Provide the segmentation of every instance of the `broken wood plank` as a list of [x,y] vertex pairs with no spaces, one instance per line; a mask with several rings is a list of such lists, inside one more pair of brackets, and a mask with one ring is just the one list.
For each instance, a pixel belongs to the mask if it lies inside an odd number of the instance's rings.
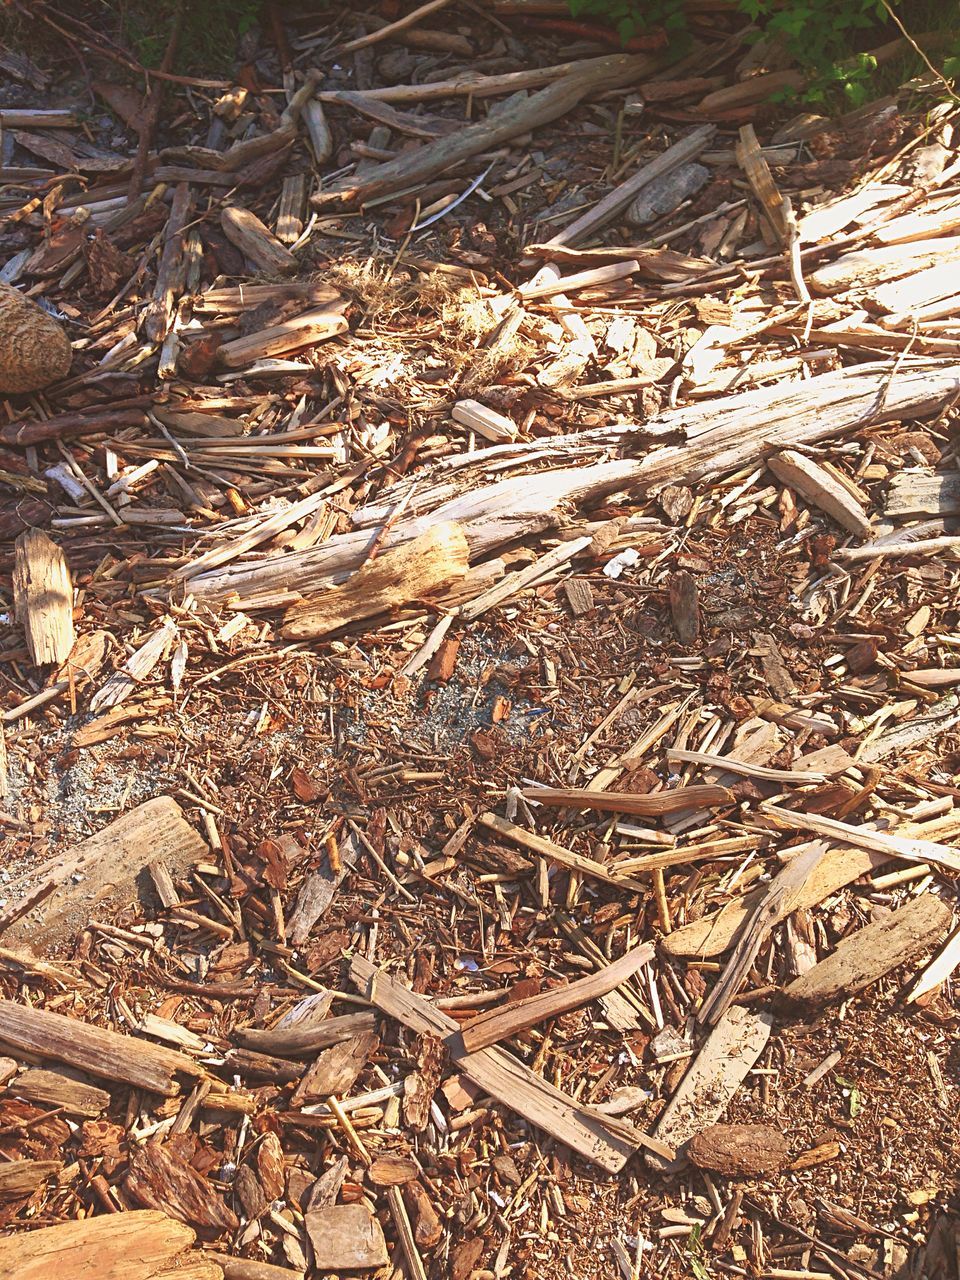
[[898,857],[908,861],[933,863],[955,872],[960,871],[960,853],[949,846],[925,840],[900,837],[890,833],[859,827],[819,815],[796,812],[768,803],[761,807],[761,813],[771,816],[780,824],[796,830],[806,830],[833,840],[845,842],[866,850],[883,853],[890,857]]
[[[685,1146],[694,1135],[716,1123],[765,1048],[772,1030],[772,1016],[768,1013],[755,1013],[742,1006],[734,1006],[719,1021],[689,1068],[658,1122],[654,1132],[657,1138],[678,1150],[678,1161],[673,1165],[683,1164]],[[670,1168],[670,1164],[651,1152],[646,1152],[647,1164],[662,1172]]]
[[468,1053],[475,1052],[509,1038],[539,1023],[556,1017],[613,991],[653,958],[656,949],[650,944],[643,944],[612,963],[565,986],[549,990],[480,1015],[463,1026],[459,1032],[463,1048]]
[[956,927],[942,948],[921,973],[906,998],[906,1004],[914,1002],[943,984],[960,965],[960,929]]
[[510,442],[516,438],[518,431],[516,424],[506,416],[473,399],[464,399],[457,402],[453,407],[451,415],[454,420],[492,443]]
[[872,528],[861,506],[844,486],[813,460],[793,450],[785,450],[767,458],[767,466],[776,478],[824,512],[844,528],[862,538],[872,537]]
[[955,292],[956,264],[960,259],[960,237],[946,237],[891,246],[864,249],[845,254],[811,273],[809,280],[811,286],[817,293],[833,296],[851,289],[872,289],[908,275],[918,275],[931,268],[941,266],[948,270],[953,264]]
[[174,1274],[178,1261],[191,1259],[190,1248],[197,1237],[191,1228],[157,1211],[134,1210],[115,1214],[107,1213],[45,1227],[0,1238],[0,1273],[16,1280],[48,1280],[55,1275],[85,1280],[95,1276],[97,1280],[152,1280],[162,1274]]
[[891,477],[884,509],[884,516],[890,520],[901,520],[912,517],[960,514],[960,473],[952,471],[931,475],[908,472],[900,472]]
[[783,995],[790,1002],[821,1005],[850,996],[875,982],[919,952],[934,947],[949,927],[952,917],[949,909],[934,893],[926,892],[899,909],[843,938],[832,953],[787,985]]
[[587,536],[566,541],[540,556],[530,564],[514,573],[507,575],[473,600],[461,606],[458,616],[464,621],[473,621],[522,590],[534,584],[590,547],[593,541],[592,537]]
[[228,206],[221,211],[221,226],[228,239],[263,273],[284,275],[294,272],[298,265],[296,259],[252,212],[243,208]]
[[569,112],[583,99],[599,89],[608,90],[630,81],[653,66],[652,60],[640,58],[621,63],[618,69],[609,63],[565,76],[528,96],[516,95],[484,119],[460,128],[457,132],[427,143],[415,151],[379,165],[362,176],[345,179],[312,197],[314,203],[323,206],[332,203],[361,205],[375,198],[421,184],[438,174],[448,174],[458,165],[478,153],[493,150],[517,136],[547,124]]
[[549,807],[566,807],[639,816],[656,816],[701,807],[733,805],[736,799],[727,788],[713,785],[683,787],[646,794],[630,792],[596,791],[589,789],[532,787],[523,789],[524,798]]
[[13,1056],[21,1052],[55,1060],[98,1077],[114,1080],[167,1096],[174,1096],[179,1092],[178,1073],[194,1077],[202,1074],[202,1068],[185,1055],[61,1015],[3,1000],[0,1004],[0,1041]]
[[147,860],[161,858],[171,873],[180,876],[210,853],[205,842],[185,820],[182,809],[171,797],[159,797],[139,805],[69,851],[40,865],[28,875],[10,880],[4,892],[15,901],[35,895],[39,883],[47,888],[46,900],[10,925],[4,934],[5,946],[28,945],[39,954],[70,943],[96,912],[119,909],[139,900],[145,907],[153,904]]
[[412,541],[367,562],[347,583],[290,607],[284,615],[282,635],[290,639],[318,638],[329,634],[353,622],[387,612],[392,608],[424,597],[449,586],[465,575],[469,562],[468,545],[460,526],[452,522],[442,522]]
[[27,648],[34,665],[40,666],[51,662],[61,663],[68,657],[75,640],[73,617],[73,590],[70,572],[63,552],[46,534],[36,529],[29,529],[16,539],[13,575],[13,588],[16,618],[24,630]]
[[145,679],[155,668],[177,636],[179,629],[172,618],[165,617],[158,628],[126,661],[119,669],[112,674],[90,700],[90,711],[99,712],[121,704]]
[[700,631],[700,616],[699,595],[696,580],[693,575],[686,571],[681,570],[671,573],[668,584],[668,590],[672,621],[680,643],[688,648],[697,643]]
[[[481,1088],[516,1112],[533,1125],[611,1173],[619,1172],[633,1153],[636,1145],[612,1134],[599,1117],[591,1116],[569,1097],[549,1084],[524,1064],[503,1049],[491,1047],[472,1054],[453,1054],[458,1068]],[[456,1022],[422,997],[413,993],[359,955],[354,955],[350,967],[351,981],[380,1010],[421,1035],[445,1038],[458,1029]]]
[[364,1011],[325,1019],[312,1026],[263,1030],[251,1028],[237,1029],[232,1036],[245,1048],[280,1057],[305,1057],[312,1053],[375,1030],[376,1020],[372,1013]]

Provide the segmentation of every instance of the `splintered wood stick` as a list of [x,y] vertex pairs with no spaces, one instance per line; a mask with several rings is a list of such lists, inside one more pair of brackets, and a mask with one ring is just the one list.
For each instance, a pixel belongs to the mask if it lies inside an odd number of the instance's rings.
[[627,888],[645,893],[649,889],[644,883],[630,877],[617,874],[593,859],[574,853],[535,833],[529,831],[493,813],[485,813],[478,818],[480,824],[526,849],[581,875],[598,880],[618,888]]
[[702,807],[724,806],[736,803],[734,795],[727,788],[715,785],[691,786],[649,794],[605,791],[601,792],[578,788],[564,788],[530,787],[523,790],[523,797],[548,807],[565,807],[642,816],[654,816]]
[[792,811],[766,802],[759,810],[790,828],[810,831],[819,835],[892,857],[899,857],[909,861],[930,862],[956,872],[960,870],[960,853],[949,846],[925,840],[900,837],[894,834],[851,825],[847,823],[818,815]]
[[731,756],[724,757],[702,752],[683,749],[668,749],[666,753],[668,761],[690,763],[719,768],[761,780],[774,782],[821,783],[828,781],[829,774],[816,771],[774,769],[741,761]]
[[428,1],[399,19],[378,30],[340,45],[335,52],[340,55],[352,52],[389,39],[406,30],[430,14],[447,6],[451,0],[426,0]]
[[642,944],[611,964],[564,987],[553,989],[478,1016],[460,1029],[464,1049],[469,1053],[485,1048],[542,1022],[551,1019],[607,994],[629,978],[653,958],[656,949],[650,944]]
[[13,586],[16,617],[24,629],[27,648],[34,664],[38,666],[53,662],[61,663],[69,656],[75,637],[73,618],[73,591],[70,572],[63,551],[40,530],[29,530],[20,535],[15,544]]

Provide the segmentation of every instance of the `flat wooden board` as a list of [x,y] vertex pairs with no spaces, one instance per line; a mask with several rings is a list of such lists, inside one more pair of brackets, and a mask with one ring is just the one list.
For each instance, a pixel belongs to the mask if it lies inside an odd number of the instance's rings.
[[160,1212],[135,1210],[116,1214],[106,1214],[23,1232],[0,1239],[0,1274],[13,1280],[51,1280],[52,1275],[71,1280],[152,1280],[168,1269],[193,1245],[196,1235],[190,1227]]
[[831,954],[789,984],[783,993],[788,1000],[819,1005],[851,995],[876,981],[923,950],[932,949],[949,928],[952,918],[951,910],[935,894],[927,892],[914,899],[905,906],[845,937]]
[[79,845],[41,865],[27,877],[21,877],[5,886],[9,912],[19,898],[28,898],[42,881],[50,882],[55,887],[43,901],[11,925],[2,935],[5,947],[27,946],[39,954],[51,954],[70,945],[81,929],[102,914],[106,916],[135,902],[151,911],[160,907],[149,871],[149,863],[162,859],[174,879],[209,855],[207,844],[185,819],[181,807],[171,797],[158,797],[134,808]]
[[[677,1150],[682,1160],[682,1147],[696,1134],[717,1122],[767,1044],[773,1025],[770,1013],[755,1013],[742,1006],[733,1006],[720,1020],[697,1055],[663,1113],[655,1129],[656,1138]],[[661,1172],[669,1167],[668,1162],[649,1151],[646,1155],[647,1163]]]

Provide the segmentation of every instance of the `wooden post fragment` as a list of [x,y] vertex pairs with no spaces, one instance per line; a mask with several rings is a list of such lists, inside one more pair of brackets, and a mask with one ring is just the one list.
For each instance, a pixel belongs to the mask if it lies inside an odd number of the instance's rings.
[[327,635],[352,622],[372,617],[446,587],[464,576],[468,568],[469,552],[463,530],[452,521],[436,525],[418,538],[367,563],[347,583],[290,607],[285,614],[282,636],[292,639],[317,638]]
[[340,311],[331,306],[312,311],[259,331],[223,344],[218,351],[218,360],[228,368],[242,368],[255,360],[273,357],[314,345],[348,331],[348,323]]
[[232,1034],[241,1045],[262,1054],[271,1054],[280,1057],[305,1057],[312,1053],[368,1033],[375,1029],[376,1021],[372,1013],[364,1011],[325,1019],[314,1025],[301,1028],[263,1030],[251,1028],[239,1029]]
[[[471,1054],[453,1052],[453,1057],[462,1073],[529,1122],[610,1172],[619,1172],[633,1153],[636,1144],[612,1133],[599,1117],[591,1115],[568,1096],[549,1084],[514,1056],[496,1046]],[[419,1034],[446,1038],[459,1029],[455,1021],[422,997],[410,991],[359,955],[354,955],[350,968],[351,979],[375,1006]]]
[[872,528],[861,506],[847,489],[821,466],[811,459],[793,450],[785,450],[767,459],[767,466],[776,478],[824,512],[844,528],[863,538],[872,537]]
[[64,661],[68,656],[75,640],[73,617],[73,592],[70,572],[63,551],[43,532],[32,528],[21,534],[15,544],[13,587],[16,616],[24,629],[27,648],[35,665]]
[[171,797],[158,797],[136,807],[69,851],[37,867],[28,875],[11,880],[4,890],[8,896],[31,900],[39,884],[50,887],[44,903],[10,925],[3,935],[6,946],[28,945],[39,952],[70,942],[94,914],[108,907],[115,909],[135,901],[151,903],[148,860],[162,859],[171,873],[180,875],[208,855],[207,844],[186,821],[180,807]]
[[175,1077],[180,1073],[195,1077],[202,1074],[202,1069],[186,1055],[61,1015],[2,1000],[0,1004],[0,1040],[9,1054],[27,1053],[61,1062],[98,1077],[119,1081],[152,1092],[172,1097],[180,1091]]
[[522,790],[524,798],[545,806],[583,809],[640,816],[657,816],[702,807],[731,805],[735,803],[734,794],[725,787],[714,785],[685,786],[673,790],[644,794],[629,792],[595,791],[584,788],[558,788],[532,787]]
[[459,400],[454,406],[451,415],[455,421],[465,426],[483,438],[493,443],[509,442],[515,439],[518,431],[516,424],[506,416],[473,399]]
[[261,271],[271,274],[287,274],[297,270],[297,260],[251,211],[230,205],[221,211],[221,225],[228,239]]
[[[678,1150],[682,1163],[684,1145],[697,1133],[717,1122],[767,1044],[772,1028],[772,1017],[767,1013],[756,1014],[742,1006],[734,1006],[724,1016],[713,1030],[683,1078],[656,1126],[655,1137]],[[668,1169],[670,1164],[652,1152],[646,1152],[646,1161],[661,1172]]]
[[848,997],[874,982],[921,951],[933,948],[949,927],[952,918],[950,910],[935,894],[927,892],[914,899],[905,906],[845,937],[833,953],[794,980],[785,988],[784,996],[788,1001],[809,1004],[822,1004]]
[[688,571],[680,570],[671,574],[669,581],[669,599],[673,623],[680,643],[687,647],[693,646],[698,640],[700,629],[700,617],[699,596],[696,580]]
[[633,949],[618,960],[565,986],[553,989],[478,1016],[461,1028],[460,1036],[464,1050],[470,1053],[486,1048],[546,1020],[551,1019],[607,994],[623,983],[652,958],[656,951],[651,944],[644,944]]

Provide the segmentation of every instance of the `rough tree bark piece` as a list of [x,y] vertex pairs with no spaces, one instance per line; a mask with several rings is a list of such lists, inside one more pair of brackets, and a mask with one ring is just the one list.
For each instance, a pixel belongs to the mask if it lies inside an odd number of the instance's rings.
[[841,940],[835,951],[789,984],[782,993],[788,1001],[809,1004],[823,1004],[850,996],[876,981],[923,950],[929,950],[937,944],[949,927],[952,919],[951,911],[936,895],[926,892],[886,917],[862,928]]
[[62,326],[33,300],[6,283],[0,282],[0,395],[18,395],[40,390],[65,377],[69,372],[72,360],[71,344]]
[[370,1031],[335,1045],[321,1053],[307,1071],[291,1097],[290,1106],[295,1107],[318,1098],[325,1098],[331,1095],[341,1096],[349,1092],[368,1060],[377,1042],[376,1032]]
[[700,618],[699,595],[696,580],[693,575],[686,571],[681,570],[670,574],[668,589],[672,620],[680,643],[686,647],[690,647],[696,644],[700,630]]
[[872,536],[871,526],[862,508],[845,487],[816,462],[793,450],[785,450],[766,459],[768,468],[777,479],[823,511],[844,528],[864,539]]
[[385,1239],[381,1227],[369,1208],[362,1204],[329,1205],[306,1212],[304,1221],[314,1254],[314,1266],[319,1271],[362,1271],[378,1269],[389,1262]]
[[697,1166],[728,1176],[750,1176],[779,1173],[790,1160],[790,1145],[779,1129],[769,1124],[716,1124],[708,1127],[692,1137],[688,1145],[688,1158]]
[[[655,1137],[677,1149],[684,1148],[692,1137],[717,1121],[764,1050],[772,1029],[772,1017],[766,1013],[756,1014],[742,1006],[735,1006],[727,1012],[714,1029],[687,1071],[656,1126]],[[662,1172],[671,1165],[655,1154],[646,1152],[647,1163]]]
[[448,173],[457,165],[479,153],[492,150],[515,137],[547,124],[565,114],[598,88],[611,89],[630,82],[653,66],[652,60],[640,58],[623,62],[619,69],[606,65],[568,75],[527,97],[513,98],[484,119],[374,168],[360,179],[346,179],[336,186],[313,197],[314,204],[327,205],[332,201],[361,205],[371,199],[423,183],[438,173]]
[[242,368],[258,359],[273,357],[320,343],[347,331],[348,322],[336,308],[328,308],[312,311],[254,333],[223,344],[218,351],[218,360],[228,368]]
[[291,639],[318,638],[329,634],[353,622],[372,617],[445,588],[465,575],[469,562],[468,544],[459,524],[443,521],[412,541],[368,562],[346,583],[289,608],[285,614],[281,635]]
[[174,1096],[180,1091],[175,1076],[185,1074],[193,1078],[203,1073],[201,1068],[185,1055],[61,1015],[5,1001],[0,1001],[0,1039],[6,1052],[16,1056],[19,1051],[58,1061],[98,1077],[114,1080],[167,1096]]
[[[471,1054],[453,1054],[459,1069],[484,1090],[539,1128],[610,1172],[620,1172],[635,1149],[636,1141],[623,1138],[610,1131],[599,1118],[590,1115],[569,1097],[556,1089],[506,1051],[493,1047]],[[419,1034],[445,1038],[458,1029],[455,1021],[422,997],[411,992],[362,957],[354,955],[350,968],[351,981],[380,1009]]]
[[632,203],[643,188],[697,157],[705,148],[716,130],[715,125],[704,125],[698,127],[619,185],[598,203],[545,243],[546,247],[565,246],[576,244],[615,218]]
[[29,912],[4,931],[4,942],[6,946],[28,945],[39,953],[70,941],[100,909],[124,907],[139,899],[144,905],[153,905],[152,886],[148,868],[149,861],[162,858],[172,875],[181,875],[209,854],[205,841],[188,824],[179,805],[170,797],[158,797],[136,807],[67,853],[46,862],[26,876],[15,879],[5,886],[7,896],[27,898],[36,891],[38,881],[50,885],[51,891],[42,906]]
[[129,1159],[129,1167],[124,1183],[124,1190],[138,1203],[145,1207],[160,1210],[176,1220],[189,1223],[206,1232],[234,1231],[239,1224],[237,1217],[216,1192],[210,1182],[162,1142],[151,1140],[143,1146],[132,1148]]
[[38,666],[53,662],[62,663],[68,656],[75,640],[73,617],[73,592],[70,571],[62,550],[40,530],[27,530],[16,539],[13,578],[13,588],[16,616],[24,629],[27,648],[34,664]]
[[92,1118],[100,1115],[109,1107],[111,1099],[109,1092],[99,1088],[90,1083],[74,1079],[61,1072],[35,1068],[31,1068],[21,1073],[9,1088],[9,1092],[28,1101],[47,1103],[55,1107],[61,1107],[68,1115]]
[[[768,887],[762,886],[737,901],[728,903],[718,912],[677,929],[660,941],[662,949],[671,956],[708,958],[721,954],[736,941],[753,912],[767,895]],[[889,862],[893,855],[869,852],[850,848],[831,848],[826,852],[802,887],[787,900],[779,904],[774,924],[779,923],[794,911],[813,907],[841,888]]]
[[736,803],[732,792],[721,786],[704,785],[684,787],[650,794],[640,794],[631,792],[593,791],[588,789],[532,787],[523,790],[523,797],[549,807],[565,807],[642,816],[658,816],[704,806],[721,806]]
[[73,1280],[150,1280],[172,1269],[195,1241],[195,1232],[183,1223],[174,1221],[162,1212],[136,1210],[91,1217],[0,1238],[0,1273],[12,1280],[50,1280],[53,1275]]
[[266,273],[277,274],[291,273],[297,269],[297,260],[253,213],[245,209],[231,206],[224,209],[221,214],[221,225],[228,239],[260,270]]
[[[480,1015],[462,1027],[459,1036],[463,1049],[468,1053],[476,1052],[549,1019],[556,1017],[613,991],[653,958],[656,949],[650,944],[644,944],[633,949],[618,960],[563,987],[555,988]],[[452,1039],[455,1043],[458,1038],[455,1034]]]

